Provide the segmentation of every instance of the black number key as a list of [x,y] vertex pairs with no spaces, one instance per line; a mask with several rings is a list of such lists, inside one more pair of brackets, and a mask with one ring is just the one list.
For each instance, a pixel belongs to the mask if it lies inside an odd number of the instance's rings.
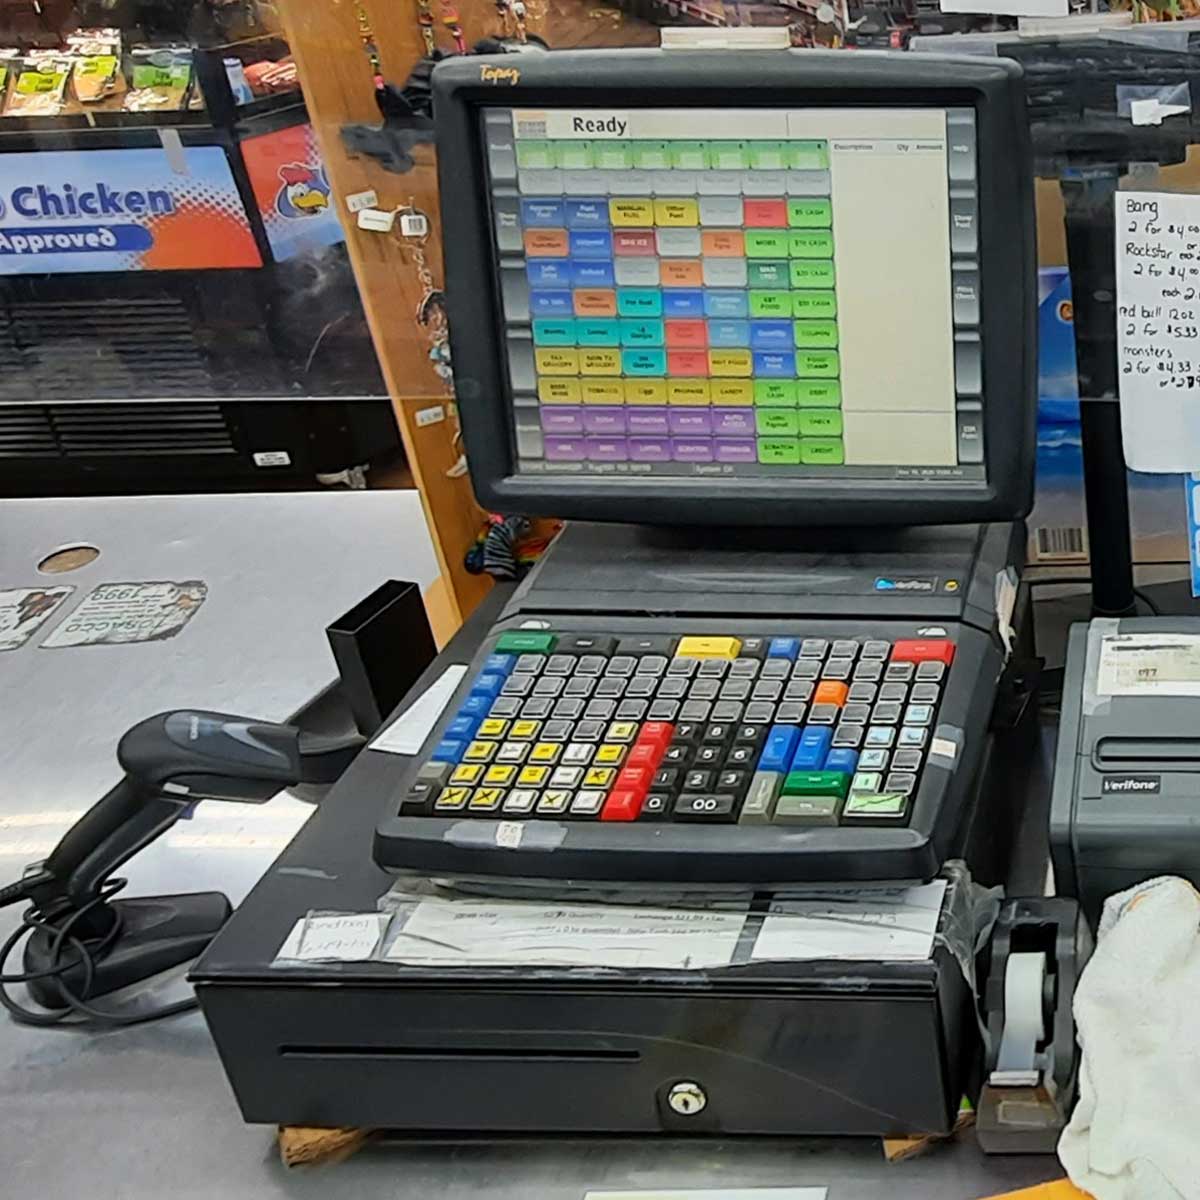
[[704,791],[711,788],[714,775],[714,772],[706,770],[691,770],[686,773],[683,786],[686,790],[695,791]]
[[676,820],[701,822],[705,821],[729,823],[733,818],[733,813],[736,803],[736,797],[728,794],[715,795],[702,793],[685,793],[675,802],[674,815]]

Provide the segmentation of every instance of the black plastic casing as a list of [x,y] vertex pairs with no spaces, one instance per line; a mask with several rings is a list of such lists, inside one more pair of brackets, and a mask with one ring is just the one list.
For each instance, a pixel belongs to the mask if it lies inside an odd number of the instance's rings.
[[[735,52],[646,50],[592,51],[448,60],[435,68],[433,82],[447,292],[456,390],[475,493],[483,506],[496,511],[661,525],[907,525],[1011,519],[1027,515],[1032,502],[1036,407],[1036,266],[1032,171],[1021,68],[1008,60],[807,50]],[[729,107],[973,107],[976,119],[986,482],[946,484],[893,480],[766,478],[708,478],[544,476],[518,472],[480,116],[484,107],[712,107],[714,102]],[[886,196],[879,197],[879,220],[888,221]]]

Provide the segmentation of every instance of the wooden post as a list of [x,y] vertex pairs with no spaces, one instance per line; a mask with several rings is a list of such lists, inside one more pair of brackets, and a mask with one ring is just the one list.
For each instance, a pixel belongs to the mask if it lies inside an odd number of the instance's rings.
[[[430,334],[416,319],[427,286],[443,287],[440,229],[433,149],[428,145],[415,147],[416,166],[406,174],[390,173],[366,156],[350,157],[343,146],[340,129],[348,123],[380,123],[360,13],[365,16],[387,80],[402,84],[424,52],[414,0],[281,0],[280,12],[346,236],[348,251],[381,369],[391,395],[407,457],[422,501],[442,573],[460,623],[489,590],[490,578],[466,572],[462,558],[477,536],[484,518],[473,497],[467,477],[449,477],[462,449],[454,439],[453,401],[432,365]],[[360,230],[345,204],[345,197],[370,189],[376,192],[380,209],[389,210],[411,203],[429,218],[431,233],[422,250],[403,242],[398,232],[383,234]],[[483,17],[475,12],[494,5],[473,0],[462,15],[467,29],[481,37]],[[430,273],[422,283],[421,254]],[[432,411],[442,406],[446,417],[439,422]],[[449,44],[445,31],[438,29],[439,44]],[[435,20],[442,15],[434,0]]]

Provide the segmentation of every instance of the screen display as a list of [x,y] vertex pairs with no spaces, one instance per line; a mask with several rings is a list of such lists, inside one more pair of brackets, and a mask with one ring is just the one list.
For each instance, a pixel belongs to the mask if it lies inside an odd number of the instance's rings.
[[975,483],[984,478],[974,113],[970,108],[638,109],[486,109],[482,113],[511,407],[519,473],[714,475]]

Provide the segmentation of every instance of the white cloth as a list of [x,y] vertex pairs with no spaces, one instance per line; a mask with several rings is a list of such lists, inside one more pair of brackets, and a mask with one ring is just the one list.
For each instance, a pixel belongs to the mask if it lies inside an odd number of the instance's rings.
[[1108,898],[1103,909],[1096,951],[1084,971],[1073,1002],[1082,1056],[1079,1102],[1058,1146],[1058,1154],[1073,1183],[1099,1200],[1200,1200],[1200,894],[1185,880],[1163,877]]

